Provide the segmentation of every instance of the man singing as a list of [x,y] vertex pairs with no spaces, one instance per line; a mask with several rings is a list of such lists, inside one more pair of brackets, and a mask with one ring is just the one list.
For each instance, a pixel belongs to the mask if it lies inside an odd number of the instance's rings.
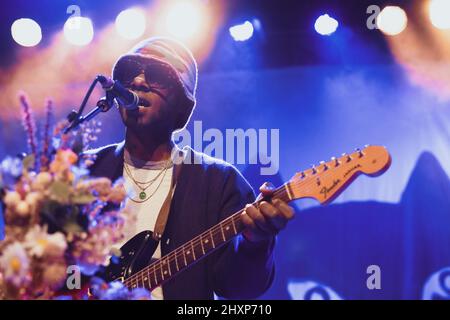
[[[160,258],[237,211],[245,207],[242,219],[246,229],[233,240],[152,292],[154,299],[213,299],[214,294],[229,299],[250,299],[262,295],[271,285],[274,275],[273,251],[277,234],[293,216],[293,209],[281,200],[264,201],[258,206],[250,205],[255,199],[252,188],[234,166],[188,148],[181,150],[172,142],[172,134],[186,126],[196,104],[197,64],[190,51],[177,41],[166,38],[150,38],[138,44],[128,53],[120,57],[113,68],[113,78],[138,95],[139,108],[131,110],[119,105],[119,111],[125,127],[125,142],[105,147],[92,151],[98,156],[90,172],[95,176],[104,176],[114,180],[123,176],[128,195],[125,206],[137,214],[136,225],[130,226],[125,241],[144,230],[155,231],[159,215],[168,198],[170,207],[166,224],[157,249],[153,257]],[[270,196],[274,189],[266,183],[260,190],[264,196]],[[176,165],[181,156],[182,165]]]

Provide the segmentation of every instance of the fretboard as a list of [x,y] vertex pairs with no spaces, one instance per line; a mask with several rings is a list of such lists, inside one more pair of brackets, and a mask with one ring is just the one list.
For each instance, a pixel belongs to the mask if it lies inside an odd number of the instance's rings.
[[[237,212],[222,221],[166,255],[124,280],[124,284],[129,288],[143,287],[152,290],[170,279],[177,274],[186,269],[228,242],[243,231],[245,227],[242,221],[243,208]],[[283,185],[275,191],[273,198],[279,198],[286,201],[290,201],[288,185]],[[261,200],[257,200],[254,204],[258,205]]]

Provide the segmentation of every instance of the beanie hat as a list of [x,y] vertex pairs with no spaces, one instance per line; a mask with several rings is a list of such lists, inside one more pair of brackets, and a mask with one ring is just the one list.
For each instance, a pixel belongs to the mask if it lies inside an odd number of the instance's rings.
[[152,37],[142,41],[135,46],[127,53],[119,58],[114,65],[113,71],[118,62],[125,58],[130,58],[135,57],[144,60],[155,60],[165,64],[171,67],[178,78],[180,84],[184,92],[184,101],[187,107],[193,108],[196,103],[195,93],[196,93],[198,69],[197,68],[197,64],[190,50],[180,42],[171,38],[161,37]]

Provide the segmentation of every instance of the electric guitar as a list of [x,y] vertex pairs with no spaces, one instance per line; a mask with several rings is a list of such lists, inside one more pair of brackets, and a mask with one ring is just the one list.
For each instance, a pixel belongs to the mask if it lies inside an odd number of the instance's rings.
[[[192,239],[166,255],[155,261],[151,259],[158,245],[157,241],[153,240],[151,231],[145,231],[138,234],[121,247],[121,256],[108,266],[105,271],[105,281],[120,281],[127,287],[131,289],[141,287],[152,290],[170,280],[175,276],[224,245],[245,229],[241,219],[241,215],[245,209],[242,209]],[[272,197],[281,199],[287,202],[302,198],[314,198],[322,204],[328,204],[340,194],[358,175],[363,174],[370,176],[378,176],[385,172],[390,166],[391,158],[387,150],[380,146],[367,146],[361,150],[357,149],[353,154],[344,154],[339,158],[332,158],[327,162],[322,162],[318,165],[294,175],[291,180],[276,189]],[[255,201],[256,205],[264,199],[259,198]]]

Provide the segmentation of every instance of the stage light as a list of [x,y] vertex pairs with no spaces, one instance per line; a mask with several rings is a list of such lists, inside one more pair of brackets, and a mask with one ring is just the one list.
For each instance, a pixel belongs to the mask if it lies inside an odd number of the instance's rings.
[[115,21],[116,29],[119,34],[125,38],[130,39],[135,39],[140,37],[144,34],[146,26],[146,22],[145,11],[141,9],[137,8],[130,8],[119,13]]
[[376,22],[379,29],[384,33],[391,36],[397,35],[401,33],[405,29],[407,25],[407,16],[404,10],[397,6],[386,6],[380,13],[377,18]]
[[93,40],[94,32],[92,21],[88,18],[84,17],[70,17],[64,25],[64,33],[66,40],[70,43],[74,45],[80,46],[84,46],[88,44]]
[[[202,2],[196,1],[180,1],[171,5],[166,17],[165,24],[167,31],[172,35],[183,40],[191,38],[200,32],[205,18],[204,6]],[[207,33],[207,30],[203,31]]]
[[31,19],[26,18],[22,18],[14,21],[11,27],[11,34],[13,38],[18,44],[22,46],[29,47],[35,46],[40,43],[42,37],[42,33],[41,28],[38,23]]
[[339,24],[337,20],[331,17],[327,14],[324,14],[317,18],[317,19],[314,26],[316,31],[320,34],[323,35],[330,35],[336,31],[338,27]]
[[431,0],[429,6],[429,10],[430,18],[432,23],[436,28],[445,30],[446,29],[450,29],[450,0]]
[[248,21],[246,21],[242,24],[236,25],[232,27],[229,28],[229,32],[232,37],[235,41],[245,41],[251,38],[253,34],[254,30],[253,24]]

